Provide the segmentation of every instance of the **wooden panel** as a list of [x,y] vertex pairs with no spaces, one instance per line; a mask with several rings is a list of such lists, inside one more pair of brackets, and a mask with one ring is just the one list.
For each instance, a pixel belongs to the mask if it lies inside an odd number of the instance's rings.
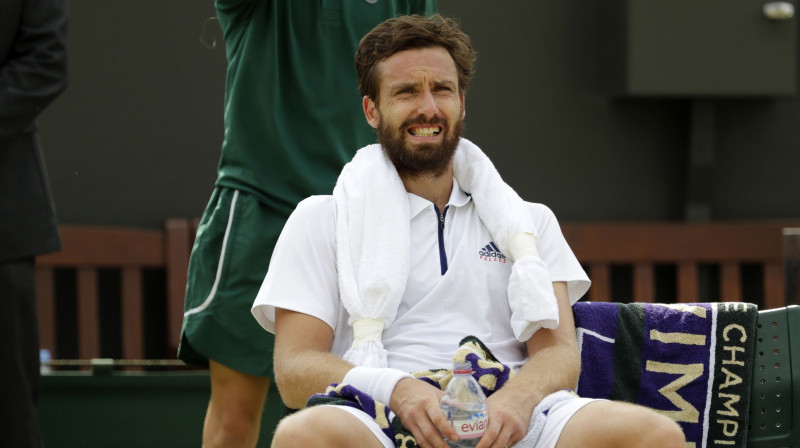
[[140,266],[164,266],[163,236],[161,231],[153,229],[136,229],[105,227],[91,227],[61,226],[62,251],[37,257],[37,264],[44,266],[64,266],[68,267],[85,266],[94,266],[98,267],[135,265]]
[[734,262],[721,263],[720,270],[720,281],[721,301],[740,301],[747,300],[742,296],[741,275],[739,264]]
[[121,285],[122,353],[123,357],[129,359],[142,359],[144,356],[144,334],[143,309],[142,276],[141,270],[137,268],[126,268],[122,270]]
[[96,269],[88,268],[80,268],[77,273],[77,282],[78,330],[78,342],[79,358],[86,359],[96,358],[100,356],[99,325],[99,315],[97,281],[98,276]]
[[49,350],[52,354],[56,354],[56,324],[54,274],[53,269],[37,267],[35,271],[35,283],[37,302],[37,311],[39,326],[40,347]]
[[690,303],[699,301],[699,288],[698,265],[695,263],[685,261],[680,263],[677,268],[677,286],[676,290],[678,295],[676,299],[678,303]]
[[654,268],[652,264],[646,263],[636,263],[634,266],[633,277],[633,288],[634,300],[642,302],[655,302],[655,297]]
[[589,292],[589,300],[603,302],[607,302],[611,300],[611,285],[610,268],[608,264],[604,263],[592,263],[589,267],[589,275],[592,282]]
[[793,225],[789,222],[745,223],[659,223],[648,222],[635,223],[587,223],[563,224],[562,230],[566,239],[581,262],[634,263],[638,262],[673,263],[684,261],[705,262],[735,261],[739,262],[773,260],[781,260],[782,242],[781,228]]

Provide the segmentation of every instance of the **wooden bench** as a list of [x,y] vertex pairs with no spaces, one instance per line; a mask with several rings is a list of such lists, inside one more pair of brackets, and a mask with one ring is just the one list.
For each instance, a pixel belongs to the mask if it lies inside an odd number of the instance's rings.
[[[119,288],[110,295],[119,297],[119,322],[108,322],[107,328],[120,328],[121,357],[131,359],[145,358],[145,342],[144,307],[146,296],[144,277],[149,270],[163,273],[163,295],[166,299],[158,312],[163,314],[161,320],[166,322],[164,353],[175,353],[180,337],[188,261],[196,224],[192,219],[167,219],[162,229],[146,229],[61,225],[62,251],[38,257],[36,261],[36,285],[41,347],[50,351],[54,358],[65,357],[60,345],[66,342],[57,340],[59,325],[65,323],[64,316],[57,316],[58,302],[63,295],[75,297],[77,340],[77,357],[83,360],[109,356],[101,351],[101,328],[100,307],[110,297],[101,297],[100,279],[104,271],[119,272]],[[74,272],[74,291],[56,291],[56,275],[61,270]]]
[[[60,350],[59,327],[67,321],[75,329],[77,353],[70,353],[81,359],[108,357],[139,359],[147,356],[145,342],[148,331],[163,334],[162,348],[156,351],[173,358],[179,342],[188,262],[197,219],[166,219],[162,229],[145,229],[65,225],[61,227],[63,251],[37,257],[37,287],[41,340],[41,346],[51,351],[54,358],[65,358],[64,350]],[[693,223],[621,223],[568,222],[561,225],[564,235],[579,259],[585,266],[593,282],[587,298],[594,301],[643,301],[682,302],[723,300],[756,302],[762,309],[772,309],[798,302],[787,303],[782,246],[782,228],[800,227],[798,222]],[[162,275],[156,287],[160,302],[147,316],[160,325],[155,331],[145,323],[145,303],[153,288],[144,288],[146,274],[152,270]],[[703,267],[713,266],[717,271],[719,297],[700,297],[700,285],[704,277]],[[101,340],[106,333],[120,331],[121,349],[113,357],[101,350]],[[119,300],[118,321],[102,322],[100,308],[108,300]],[[64,294],[75,297],[75,317],[59,315],[57,305]],[[69,284],[70,291],[57,290],[56,274],[61,270],[74,272],[74,284]],[[118,286],[114,285],[112,293],[99,285],[106,271],[118,272]],[[667,291],[675,291],[671,297],[658,297],[660,269],[667,266]],[[630,297],[620,296],[615,270],[629,271],[620,278],[631,283],[626,290]],[[742,275],[745,268],[762,273],[754,280]],[[745,291],[756,291],[755,297],[746,296]],[[755,288],[746,286],[753,282],[757,283]]]
[[[584,264],[593,283],[587,298],[593,301],[691,302],[704,301],[746,301],[758,304],[761,309],[772,309],[788,305],[786,298],[783,229],[800,227],[800,221],[785,222],[735,222],[678,223],[643,222],[597,223],[563,223],[562,230],[579,261]],[[704,280],[710,281],[717,297],[701,296],[701,285]],[[630,281],[632,285],[619,285],[612,273],[616,268],[629,270],[630,275],[620,275],[624,283]],[[672,295],[666,297],[657,297],[659,284]],[[744,272],[755,272],[754,279],[744,279]],[[796,291],[792,291],[792,303],[799,304]],[[668,278],[656,278],[662,267]],[[628,297],[621,297],[619,289],[626,289]],[[757,283],[756,287],[746,287],[752,283]]]

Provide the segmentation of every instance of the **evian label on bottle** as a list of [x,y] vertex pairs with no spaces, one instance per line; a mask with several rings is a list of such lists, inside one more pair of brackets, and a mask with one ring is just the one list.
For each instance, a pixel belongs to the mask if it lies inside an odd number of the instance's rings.
[[474,412],[469,419],[459,420],[454,419],[452,423],[455,430],[460,440],[461,439],[478,438],[482,436],[486,429],[488,424],[488,418],[485,412]]

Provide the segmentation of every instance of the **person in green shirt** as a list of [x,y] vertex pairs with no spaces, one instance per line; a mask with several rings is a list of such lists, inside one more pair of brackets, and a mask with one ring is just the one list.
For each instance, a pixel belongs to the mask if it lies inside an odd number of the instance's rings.
[[251,447],[257,444],[263,407],[272,375],[273,337],[261,329],[249,310],[267,271],[270,256],[284,223],[299,201],[313,194],[330,194],[341,168],[351,159],[356,149],[376,141],[375,131],[364,122],[353,59],[360,38],[376,25],[389,17],[410,14],[430,15],[436,11],[436,0],[216,0],[215,4],[225,41],[228,64],[225,92],[225,127],[216,185],[200,222],[190,261],[183,326],[178,356],[189,365],[208,366],[211,378],[211,396],[203,431],[203,447]]

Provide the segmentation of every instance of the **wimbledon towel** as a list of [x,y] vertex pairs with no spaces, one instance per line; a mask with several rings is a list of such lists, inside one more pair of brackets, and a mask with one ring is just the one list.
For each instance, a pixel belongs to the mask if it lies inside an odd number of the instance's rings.
[[573,305],[582,361],[582,370],[577,391],[583,397],[628,401],[649,407],[672,418],[681,425],[688,442],[699,448],[710,446],[744,446],[746,441],[757,316],[757,306],[745,303],[708,303],[667,305],[634,303],[628,304],[589,302],[579,302]]
[[[354,329],[354,342],[343,358],[357,365],[387,367],[386,353],[381,340],[381,331],[393,322],[404,291],[409,271],[409,208],[406,190],[393,165],[378,143],[360,149],[342,171],[333,193],[337,208],[336,241],[340,299],[350,315],[349,323]],[[475,144],[461,138],[453,162],[454,175],[460,185],[472,195],[477,212],[501,250],[514,262],[508,288],[509,305],[512,311],[511,325],[518,340],[525,341],[540,328],[556,328],[558,324],[558,308],[547,267],[538,255],[535,242],[537,232],[520,197],[503,181],[490,161]]]

